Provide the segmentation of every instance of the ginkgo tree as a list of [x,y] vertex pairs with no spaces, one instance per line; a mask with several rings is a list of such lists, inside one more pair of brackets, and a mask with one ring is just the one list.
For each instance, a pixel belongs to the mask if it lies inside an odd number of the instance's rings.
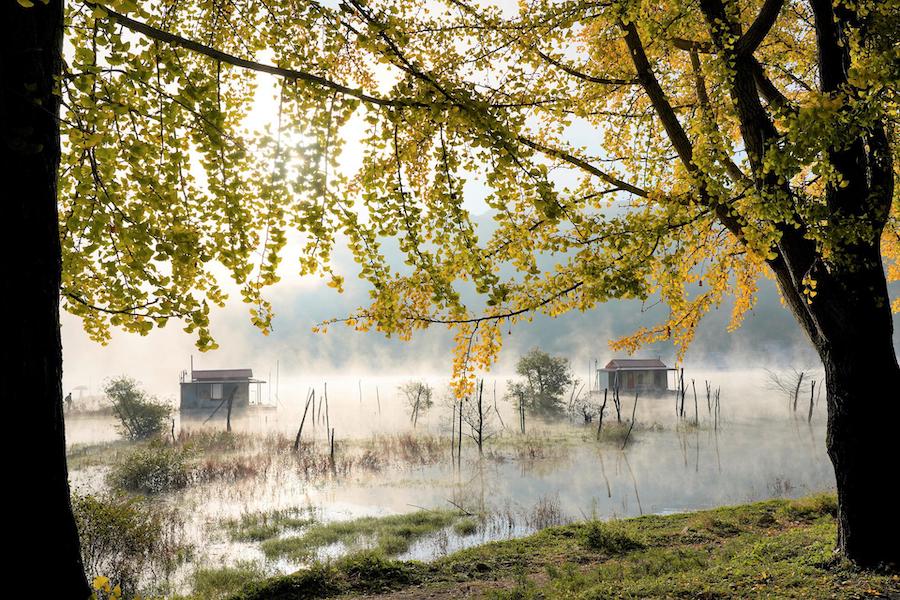
[[[264,333],[274,317],[264,289],[276,282],[288,237],[301,240],[300,275],[319,273],[340,291],[344,282],[331,257],[337,244],[348,245],[370,290],[371,303],[334,321],[407,339],[421,328],[444,324],[456,331],[456,392],[471,391],[474,369],[491,365],[511,324],[534,315],[589,309],[613,298],[660,299],[669,309],[662,322],[613,343],[622,350],[669,339],[684,353],[703,314],[732,297],[734,328],[753,304],[759,278],[771,277],[824,363],[828,394],[828,452],[834,465],[838,492],[838,550],[862,565],[898,564],[900,517],[883,485],[897,466],[900,376],[893,341],[889,281],[900,277],[897,178],[900,0],[537,0],[515,4],[457,0],[343,1],[213,0],[202,2],[33,2],[21,0],[4,6],[3,108],[4,162],[15,174],[15,221],[30,238],[21,262],[29,318],[22,319],[20,371],[43,381],[33,414],[45,424],[48,494],[60,507],[60,524],[69,531],[59,400],[58,299],[101,342],[113,326],[143,334],[175,318],[205,349],[214,347],[208,308],[226,301],[219,273],[228,272]],[[463,199],[475,190],[495,221],[490,235],[480,235]],[[269,127],[249,128],[248,114],[275,80]],[[352,169],[343,155],[350,137],[363,149]],[[407,264],[390,264],[384,245],[397,244]]]

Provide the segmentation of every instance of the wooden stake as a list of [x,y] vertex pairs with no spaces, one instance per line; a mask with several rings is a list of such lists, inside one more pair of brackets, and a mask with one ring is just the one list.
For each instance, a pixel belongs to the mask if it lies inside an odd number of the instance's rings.
[[307,398],[303,415],[296,437],[293,445],[293,449],[295,452],[299,450],[300,444],[302,431],[307,414],[313,395],[313,391],[311,390]]
[[623,439],[622,451],[626,446],[629,438],[635,423],[636,408],[638,401],[638,397],[637,393],[636,393],[631,422],[628,431],[624,440]]

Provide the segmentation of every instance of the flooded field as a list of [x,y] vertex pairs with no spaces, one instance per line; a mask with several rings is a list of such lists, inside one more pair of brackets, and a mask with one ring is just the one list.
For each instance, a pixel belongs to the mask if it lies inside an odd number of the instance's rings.
[[[196,569],[250,564],[266,574],[291,572],[311,562],[373,546],[397,558],[429,560],[471,545],[525,535],[549,526],[592,518],[606,519],[687,511],[777,497],[795,497],[833,489],[833,473],[824,449],[824,395],[809,421],[806,398],[796,413],[787,398],[767,388],[763,371],[694,373],[698,396],[695,421],[694,395],[688,379],[685,419],[675,418],[675,397],[639,398],[632,427],[633,398],[623,398],[620,423],[611,404],[607,406],[599,442],[596,418],[589,424],[579,417],[551,423],[529,418],[522,434],[513,404],[503,399],[505,381],[497,379],[495,409],[493,380],[485,382],[484,395],[492,410],[482,456],[463,426],[462,456],[455,455],[460,442],[450,428],[456,417],[451,402],[441,399],[446,382],[432,381],[437,393],[433,407],[418,418],[415,429],[398,388],[405,378],[327,380],[327,415],[321,406],[326,380],[282,379],[272,408],[233,418],[231,434],[225,434],[224,414],[209,419],[176,420],[168,439],[147,446],[120,441],[112,416],[71,416],[67,422],[71,479],[77,493],[102,493],[111,488],[128,486],[120,468],[136,452],[181,452],[191,472],[180,484],[143,490],[150,502],[177,512],[190,556],[166,577],[171,590],[189,591]],[[314,414],[307,414],[298,452],[292,448],[310,387],[315,388],[318,401]],[[705,380],[721,390],[721,415],[717,425],[705,394]],[[334,428],[335,450],[332,456],[326,426]]]

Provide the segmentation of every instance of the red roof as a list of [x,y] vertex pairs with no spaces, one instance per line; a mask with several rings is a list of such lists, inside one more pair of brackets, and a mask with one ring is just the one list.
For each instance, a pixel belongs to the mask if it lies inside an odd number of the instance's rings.
[[667,369],[667,366],[658,358],[656,359],[612,359],[605,367],[606,370],[630,369],[639,369],[650,370]]
[[252,369],[218,369],[216,370],[193,370],[191,374],[193,381],[236,381],[252,379]]

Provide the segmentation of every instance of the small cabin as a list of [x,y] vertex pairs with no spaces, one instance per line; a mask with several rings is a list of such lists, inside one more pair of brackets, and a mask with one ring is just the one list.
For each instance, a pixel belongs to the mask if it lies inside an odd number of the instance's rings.
[[657,359],[614,359],[608,362],[605,367],[597,370],[596,385],[598,390],[606,389],[613,390],[617,389],[622,393],[665,393],[668,389],[668,373],[675,370],[666,366],[661,360]]
[[251,394],[254,405],[261,399],[260,386],[266,382],[253,378],[252,370],[248,368],[236,369],[194,370],[183,372],[180,385],[180,407],[181,411],[204,410],[214,411],[230,399],[232,412],[239,412],[248,408],[251,404]]

